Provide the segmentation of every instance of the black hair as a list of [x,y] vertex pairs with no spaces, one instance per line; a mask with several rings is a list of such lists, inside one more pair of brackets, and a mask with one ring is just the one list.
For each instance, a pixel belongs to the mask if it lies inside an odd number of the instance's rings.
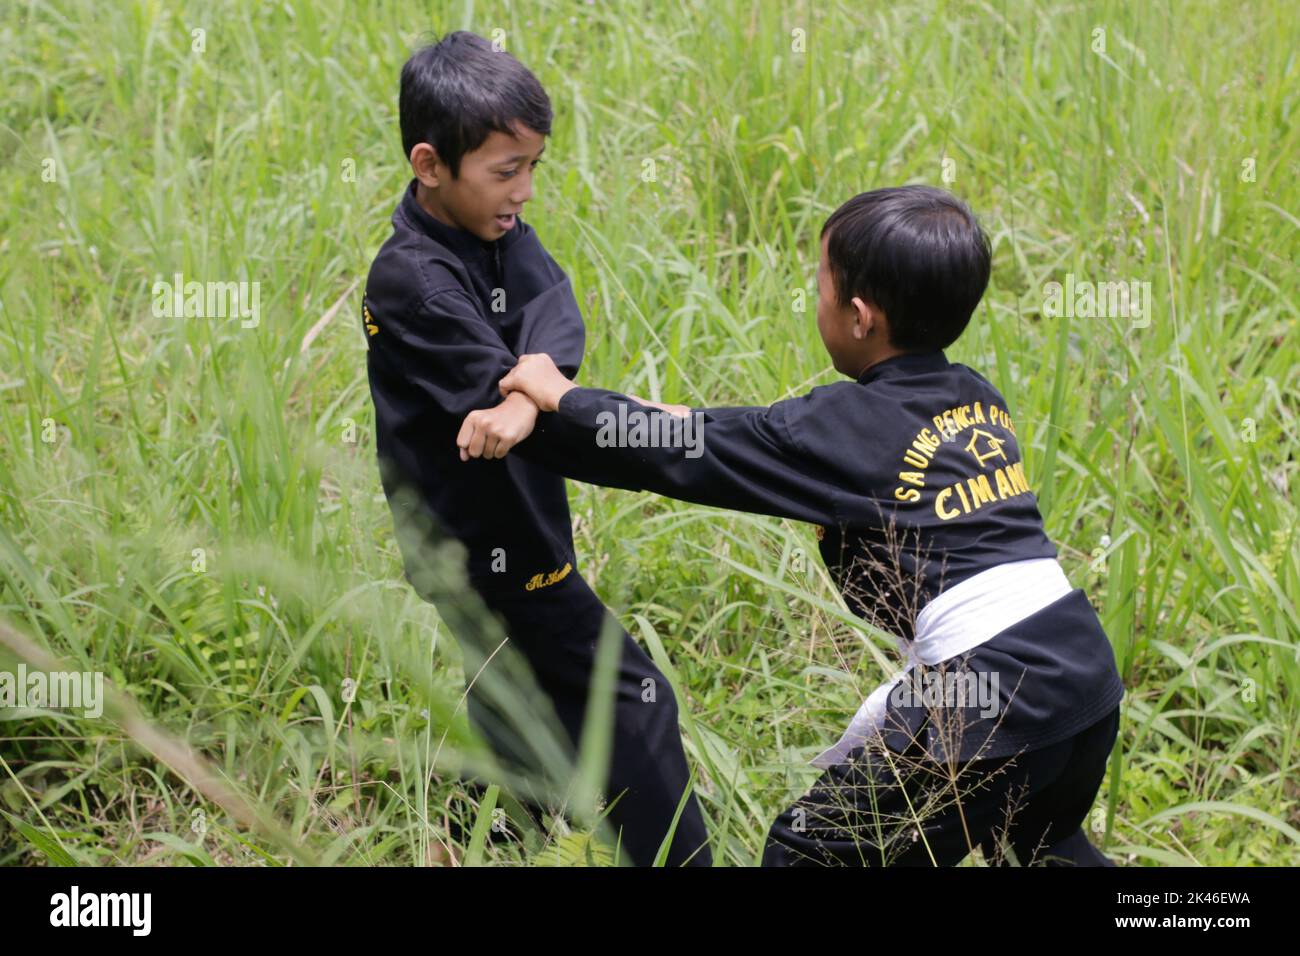
[[462,157],[482,145],[492,131],[512,134],[515,121],[544,136],[551,134],[552,108],[545,90],[533,74],[508,52],[494,50],[491,43],[479,35],[459,30],[415,52],[403,66],[400,80],[399,115],[403,150],[408,159],[413,148],[422,141],[431,144],[456,178]]
[[820,234],[827,239],[827,264],[834,286],[836,301],[846,307],[857,296],[884,310],[890,331],[890,344],[905,351],[937,351],[948,347],[961,336],[988,284],[991,266],[991,247],[987,236],[966,204],[944,190],[921,184],[865,191],[844,203],[827,219]]

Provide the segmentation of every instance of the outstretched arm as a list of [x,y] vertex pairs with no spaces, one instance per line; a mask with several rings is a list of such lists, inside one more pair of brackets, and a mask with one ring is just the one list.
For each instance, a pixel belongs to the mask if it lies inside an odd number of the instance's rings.
[[544,413],[555,411],[554,420],[548,424],[550,439],[567,449],[567,460],[554,462],[559,472],[575,479],[621,488],[647,490],[685,501],[824,524],[838,524],[837,491],[826,468],[797,443],[787,420],[791,402],[779,402],[769,407],[693,411],[687,419],[640,405],[621,393],[577,386],[563,376],[545,356],[524,356],[514,370],[501,381],[503,391],[524,391]]

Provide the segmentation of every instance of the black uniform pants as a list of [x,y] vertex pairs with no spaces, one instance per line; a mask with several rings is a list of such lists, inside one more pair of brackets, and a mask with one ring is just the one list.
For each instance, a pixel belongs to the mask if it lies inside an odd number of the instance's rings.
[[1118,732],[1119,708],[1064,742],[1011,756],[944,766],[927,759],[919,741],[903,754],[877,747],[851,750],[845,762],[828,768],[811,791],[780,815],[768,833],[762,866],[948,866],[957,864],[978,844],[991,865],[1005,865],[1013,860],[1021,865],[1114,866],[1087,839],[1081,827],[1098,791]]
[[[622,650],[616,677],[610,762],[603,792],[610,809],[606,818],[620,838],[623,855],[639,866],[650,866],[669,831],[687,785],[689,772],[680,733],[678,704],[667,679],[627,631],[621,627],[576,570],[554,584],[516,593],[482,590],[483,602],[502,619],[510,647],[526,660],[538,688],[549,701],[569,737],[571,759],[581,738],[602,627],[613,627]],[[488,670],[507,667],[497,648],[487,648],[476,629],[449,622],[466,654],[469,718],[502,760],[517,769],[533,770],[537,762],[515,729],[508,707],[500,703],[501,692],[482,691]],[[665,865],[712,865],[706,829],[698,801],[692,791],[678,820]],[[537,804],[520,793],[518,797],[534,810]],[[507,694],[511,687],[507,670]]]

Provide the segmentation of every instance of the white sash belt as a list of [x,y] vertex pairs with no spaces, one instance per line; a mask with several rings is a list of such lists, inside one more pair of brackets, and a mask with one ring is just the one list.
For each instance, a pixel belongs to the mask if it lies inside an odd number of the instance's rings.
[[914,641],[897,638],[900,649],[908,658],[903,670],[890,681],[880,686],[864,701],[838,742],[809,762],[824,769],[843,761],[847,753],[883,728],[887,701],[891,690],[902,681],[918,662],[931,666],[963,654],[1073,591],[1056,558],[1045,558],[1006,563],[990,568],[945,590],[927,604],[917,616]]

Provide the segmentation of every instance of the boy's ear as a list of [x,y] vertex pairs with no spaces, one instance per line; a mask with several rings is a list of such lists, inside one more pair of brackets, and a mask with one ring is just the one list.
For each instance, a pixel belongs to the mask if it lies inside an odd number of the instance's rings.
[[448,174],[448,170],[439,158],[435,147],[427,143],[419,143],[412,149],[409,159],[414,176],[427,188],[437,188],[440,184],[441,178]]
[[882,326],[883,313],[875,306],[858,297],[854,297],[849,305],[853,312],[852,336],[857,340],[862,340],[880,330]]

